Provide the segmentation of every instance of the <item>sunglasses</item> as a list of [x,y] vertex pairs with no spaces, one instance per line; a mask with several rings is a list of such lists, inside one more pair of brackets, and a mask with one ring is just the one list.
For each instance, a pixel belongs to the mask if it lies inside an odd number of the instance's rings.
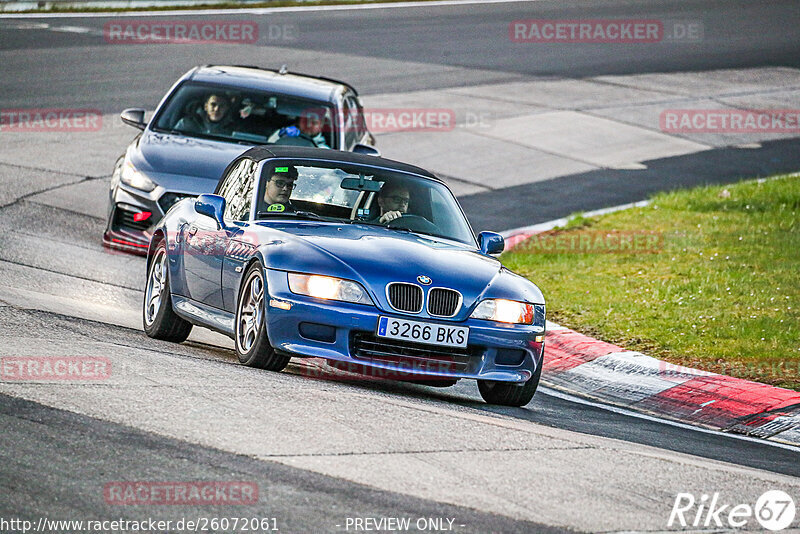
[[274,183],[277,188],[281,189],[285,188],[294,189],[296,185],[297,184],[293,181],[273,180],[269,180],[273,183]]

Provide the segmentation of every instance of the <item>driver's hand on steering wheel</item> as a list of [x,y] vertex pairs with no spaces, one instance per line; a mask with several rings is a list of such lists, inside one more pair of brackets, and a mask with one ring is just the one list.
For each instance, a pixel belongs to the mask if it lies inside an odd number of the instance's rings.
[[402,212],[395,210],[394,211],[390,211],[382,215],[379,220],[379,223],[386,224],[403,216]]

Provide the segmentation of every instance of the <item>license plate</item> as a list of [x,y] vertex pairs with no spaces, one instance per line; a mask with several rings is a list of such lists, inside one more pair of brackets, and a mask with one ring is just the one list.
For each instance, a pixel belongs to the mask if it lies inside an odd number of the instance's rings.
[[387,317],[379,317],[377,336],[393,339],[404,340],[427,344],[457,347],[466,347],[469,333],[469,327],[452,326]]

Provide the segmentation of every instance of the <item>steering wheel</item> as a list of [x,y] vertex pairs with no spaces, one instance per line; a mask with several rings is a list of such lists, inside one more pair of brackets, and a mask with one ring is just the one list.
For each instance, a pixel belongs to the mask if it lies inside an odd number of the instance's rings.
[[406,229],[415,232],[434,234],[438,232],[438,227],[423,216],[411,214],[405,214],[400,217],[391,221],[387,225],[388,228],[397,228]]

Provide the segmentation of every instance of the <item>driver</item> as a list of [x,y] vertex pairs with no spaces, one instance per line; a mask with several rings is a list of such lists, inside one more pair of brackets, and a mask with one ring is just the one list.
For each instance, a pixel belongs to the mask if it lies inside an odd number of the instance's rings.
[[291,166],[277,166],[272,173],[272,175],[266,185],[265,192],[265,203],[269,206],[275,204],[283,204],[287,208],[291,207],[290,196],[296,184],[298,173],[295,167]]
[[387,224],[399,218],[408,211],[410,196],[408,189],[404,185],[387,183],[381,188],[377,200],[380,210],[380,215],[374,220],[369,222],[376,222],[382,224]]
[[274,143],[284,145],[305,146],[329,149],[323,131],[323,120],[324,112],[314,109],[304,110],[297,121],[297,126],[291,126],[279,129],[279,137]]
[[205,100],[202,109],[180,119],[175,126],[176,130],[193,133],[224,135],[230,135],[233,129],[233,115],[230,111],[231,107],[231,102],[223,94],[211,93]]

